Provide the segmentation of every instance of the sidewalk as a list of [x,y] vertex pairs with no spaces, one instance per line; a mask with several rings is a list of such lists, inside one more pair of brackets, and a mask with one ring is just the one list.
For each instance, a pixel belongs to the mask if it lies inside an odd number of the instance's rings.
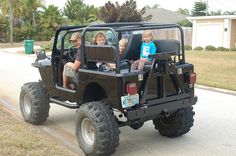
[[[0,51],[11,53],[18,54],[25,54],[25,48],[23,47],[18,47],[14,48],[0,48]],[[34,46],[34,51],[40,50],[42,48],[39,46]]]

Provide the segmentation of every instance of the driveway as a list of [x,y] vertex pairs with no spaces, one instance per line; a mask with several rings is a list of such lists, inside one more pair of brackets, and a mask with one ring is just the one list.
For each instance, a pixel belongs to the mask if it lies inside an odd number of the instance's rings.
[[[195,90],[199,100],[194,107],[195,115],[195,121],[194,125],[189,133],[181,137],[172,139],[161,136],[159,134],[154,128],[151,122],[146,122],[143,127],[136,131],[128,127],[121,128],[120,141],[120,145],[114,155],[141,156],[158,156],[163,155],[167,156],[198,155],[209,155],[220,156],[225,155],[230,156],[234,156],[236,152],[236,112],[235,114],[236,106],[236,96],[198,88]],[[29,82],[38,81],[40,78],[38,71],[30,65],[36,58],[32,55],[19,55],[3,52],[0,51],[0,69],[1,73],[0,82],[0,104],[1,104],[16,112],[21,117],[19,109],[19,98],[20,88],[24,83]],[[51,103],[50,114],[47,123],[38,127],[55,138],[58,142],[63,144],[80,155],[84,153],[80,150],[74,135],[75,126],[74,124],[75,110],[71,110]]]

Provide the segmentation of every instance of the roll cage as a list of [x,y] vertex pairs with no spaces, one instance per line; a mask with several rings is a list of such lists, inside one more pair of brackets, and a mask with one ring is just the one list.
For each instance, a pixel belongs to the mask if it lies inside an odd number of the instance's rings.
[[[52,62],[53,70],[54,74],[59,75],[56,71],[62,71],[64,66],[60,63],[55,63],[55,59],[59,57],[60,57],[59,62],[61,62],[63,57],[63,52],[65,49],[64,43],[65,39],[65,36],[69,33],[77,32],[80,31],[82,35],[82,43],[81,48],[82,54],[81,52],[82,63],[81,68],[85,68],[86,61],[85,57],[86,57],[84,52],[85,50],[85,34],[90,31],[102,31],[107,30],[111,31],[115,38],[115,44],[110,46],[115,50],[115,57],[114,62],[116,65],[116,73],[120,73],[120,61],[118,49],[118,42],[122,35],[122,32],[127,31],[151,30],[154,29],[168,29],[175,28],[179,29],[180,35],[180,50],[176,54],[181,63],[185,63],[184,42],[184,37],[182,28],[177,24],[158,24],[150,23],[128,22],[124,22],[122,23],[114,23],[100,24],[96,24],[85,26],[72,26],[60,27],[56,32],[53,48],[52,55]],[[59,35],[61,31],[66,31],[66,32],[61,38],[61,49],[57,49],[57,43]],[[59,78],[59,82],[61,81],[61,77],[55,76]]]

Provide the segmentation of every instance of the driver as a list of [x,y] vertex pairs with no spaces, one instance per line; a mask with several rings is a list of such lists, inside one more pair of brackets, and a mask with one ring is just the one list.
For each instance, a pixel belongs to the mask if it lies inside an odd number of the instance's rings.
[[74,33],[73,33],[70,40],[73,45],[73,47],[77,48],[76,58],[74,62],[69,62],[64,65],[63,76],[63,87],[73,89],[76,87],[74,85],[69,83],[69,78],[71,78],[76,81],[77,81],[78,74],[77,73],[81,65],[81,52],[80,48],[81,44],[81,34],[78,32]]

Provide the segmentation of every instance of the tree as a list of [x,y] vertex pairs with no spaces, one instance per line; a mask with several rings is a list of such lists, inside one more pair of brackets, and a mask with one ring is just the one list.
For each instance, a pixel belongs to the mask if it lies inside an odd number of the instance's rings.
[[98,11],[99,10],[92,5],[87,5],[82,1],[84,0],[68,0],[63,10],[64,10],[65,17],[66,16],[75,24],[87,24],[91,22],[96,21],[96,18],[94,18]]
[[[28,37],[34,37],[36,32],[36,23],[37,9],[42,6],[42,0],[10,0],[12,1],[13,19],[14,29],[13,27],[14,33],[14,37],[13,37],[15,41],[22,41],[22,39],[24,39]],[[10,9],[9,0],[2,0],[1,3],[2,14],[5,16],[7,16],[9,15]]]
[[177,10],[177,14],[178,13],[189,16],[190,14],[189,15],[189,10],[188,9],[184,9],[180,8]]
[[226,11],[222,14],[225,15],[236,15],[236,11]]
[[198,1],[199,2],[195,2],[192,10],[192,16],[205,16],[206,14],[206,2]]
[[145,13],[146,9],[145,7],[140,10],[142,11],[138,11],[137,8],[136,1],[132,0],[128,0],[130,1],[127,1],[123,4],[120,6],[117,1],[115,4],[114,4],[109,1],[102,7],[101,8],[98,14],[98,18],[106,23],[119,22],[134,22],[145,21],[150,20],[152,16],[150,15],[146,17],[143,17],[144,13]]
[[128,1],[126,1],[120,8],[120,15],[119,15],[117,20],[120,22],[134,22],[145,21],[150,20],[149,16],[148,19],[145,17],[143,17],[144,13],[145,13],[146,9],[145,7],[140,10],[142,11],[138,11],[137,8],[136,1],[132,0]]
[[216,10],[218,11],[211,11],[209,15],[212,16],[221,15],[221,13],[222,15],[221,10]]
[[120,7],[117,1],[115,4],[114,4],[109,1],[106,4],[105,2],[105,6],[101,7],[99,12],[98,15],[98,19],[99,19],[105,22],[106,23],[118,22],[117,21],[118,17],[120,14]]
[[[27,21],[31,20],[31,24],[33,21],[33,12],[35,13],[37,9],[38,8],[43,6],[42,1],[43,0],[12,0],[13,2],[13,14],[14,18],[19,20],[19,19]],[[9,15],[9,8],[10,10],[9,4],[9,0],[1,0],[1,6],[2,14],[5,15]]]
[[0,22],[1,20],[0,25],[0,31],[1,29],[0,34],[0,42],[4,42],[8,41],[7,34],[9,27],[9,20],[6,16],[0,15]]
[[37,10],[38,8],[43,6],[41,0],[27,0],[23,1],[25,2],[23,7],[24,7],[23,11],[24,10],[23,16],[24,14],[24,21],[27,21],[29,24],[34,26],[35,28],[36,26],[36,21],[35,21],[37,14],[36,16]]
[[44,10],[45,11],[40,14],[40,25],[38,29],[40,29],[39,33],[40,35],[38,36],[43,36],[44,38],[44,40],[49,40],[53,35],[58,27],[62,25],[64,22],[63,16],[62,15],[57,7],[53,5],[49,5],[46,9],[46,7],[43,7]]
[[187,19],[185,19],[180,21],[179,20],[178,24],[183,27],[192,27],[192,23]]

